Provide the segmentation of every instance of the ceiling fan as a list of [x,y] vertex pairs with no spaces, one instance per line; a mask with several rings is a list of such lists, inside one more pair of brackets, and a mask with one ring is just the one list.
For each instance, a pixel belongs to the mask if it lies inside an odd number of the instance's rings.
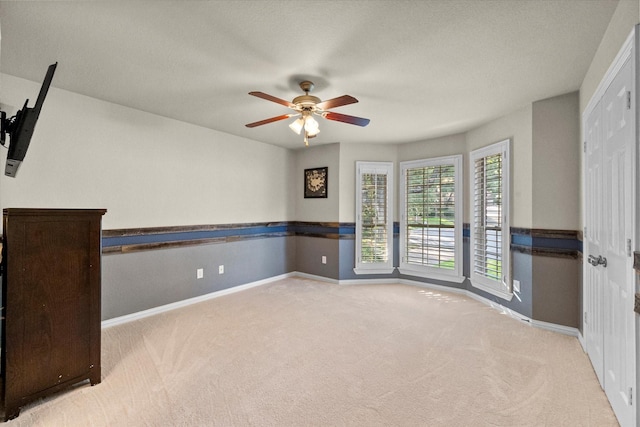
[[318,97],[308,94],[314,89],[314,84],[309,81],[302,81],[299,85],[305,94],[295,98],[290,102],[262,92],[255,91],[248,94],[283,105],[297,112],[286,114],[255,122],[246,124],[247,127],[251,128],[278,121],[284,120],[293,117],[299,117],[288,126],[299,135],[304,129],[304,142],[308,147],[308,139],[314,137],[320,132],[318,123],[312,116],[317,115],[329,120],[337,121],[364,127],[368,125],[370,121],[369,119],[327,111],[330,109],[359,102],[356,98],[346,95],[324,101],[321,101]]

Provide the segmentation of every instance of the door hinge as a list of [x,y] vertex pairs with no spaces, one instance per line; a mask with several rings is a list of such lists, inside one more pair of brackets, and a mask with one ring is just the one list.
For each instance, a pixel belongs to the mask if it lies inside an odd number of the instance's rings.
[[583,229],[583,240],[587,238],[587,228],[586,225]]
[[587,321],[587,313],[585,310],[584,315],[584,322],[583,320],[584,324],[585,324],[589,323]]
[[631,93],[629,90],[627,93],[627,109],[630,110],[631,108]]
[[633,387],[630,387],[629,390],[629,406],[632,406],[633,404]]
[[630,257],[632,256],[632,244],[631,239],[627,239],[627,256]]
[[586,154],[587,150],[587,142],[586,139],[583,143],[583,152],[585,152]]

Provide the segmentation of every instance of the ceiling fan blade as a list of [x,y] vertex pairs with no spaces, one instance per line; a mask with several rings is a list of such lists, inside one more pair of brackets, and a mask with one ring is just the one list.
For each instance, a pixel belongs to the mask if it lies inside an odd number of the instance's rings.
[[278,121],[287,119],[296,115],[298,114],[293,113],[295,114],[287,114],[279,116],[274,117],[256,122],[246,124],[246,128],[247,127],[251,128],[270,123]]
[[337,121],[345,123],[352,124],[364,127],[368,125],[371,119],[362,118],[343,114],[332,112],[326,112],[321,115],[329,120]]
[[324,101],[319,103],[316,107],[323,110],[327,110],[338,107],[355,103],[359,102],[357,99],[349,95],[344,95],[339,97]]
[[285,106],[290,108],[294,108],[296,106],[290,102],[262,92],[256,91],[252,91],[254,92],[249,92],[249,94],[257,97],[277,103]]

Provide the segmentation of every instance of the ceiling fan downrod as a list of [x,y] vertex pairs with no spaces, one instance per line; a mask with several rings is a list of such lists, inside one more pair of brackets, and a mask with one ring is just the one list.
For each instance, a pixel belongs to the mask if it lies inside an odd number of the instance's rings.
[[295,106],[298,111],[307,111],[314,112],[316,109],[316,105],[321,102],[320,98],[308,94],[313,90],[314,86],[312,82],[308,81],[304,81],[299,84],[301,89],[305,92],[305,94],[294,98],[292,102]]

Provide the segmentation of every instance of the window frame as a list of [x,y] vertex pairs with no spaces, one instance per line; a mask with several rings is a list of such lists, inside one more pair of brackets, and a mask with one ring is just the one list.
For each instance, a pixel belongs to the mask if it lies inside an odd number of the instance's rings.
[[[463,155],[456,155],[401,162],[400,166],[402,182],[400,186],[401,215],[400,224],[400,265],[399,270],[401,274],[446,281],[460,283],[465,280],[463,273],[463,204],[464,199],[463,188]],[[407,241],[408,214],[407,209],[408,195],[406,190],[407,186],[407,173],[408,169],[422,168],[446,165],[454,165],[454,269],[449,269],[408,263],[406,259]]]
[[[507,139],[475,150],[470,153],[469,166],[470,200],[470,267],[470,281],[472,286],[496,296],[509,301],[513,298],[513,292],[511,279],[510,226],[511,207],[510,200],[511,173],[510,160],[510,150],[511,140]],[[477,189],[475,183],[475,161],[498,154],[502,157],[501,186],[501,240],[500,244],[501,256],[501,266],[502,276],[500,280],[491,279],[476,272],[475,264],[477,239],[476,232],[478,227],[476,223],[476,207],[475,202]]]
[[[393,264],[393,242],[394,238],[393,234],[394,186],[394,162],[382,162],[356,161],[356,223],[355,230],[356,234],[355,255],[355,268],[352,270],[357,274],[390,274],[394,272],[395,268]],[[362,194],[362,178],[365,173],[383,173],[387,176],[386,213],[386,233],[387,239],[386,244],[387,258],[386,262],[366,263],[361,262],[363,230],[361,217],[363,205]]]

